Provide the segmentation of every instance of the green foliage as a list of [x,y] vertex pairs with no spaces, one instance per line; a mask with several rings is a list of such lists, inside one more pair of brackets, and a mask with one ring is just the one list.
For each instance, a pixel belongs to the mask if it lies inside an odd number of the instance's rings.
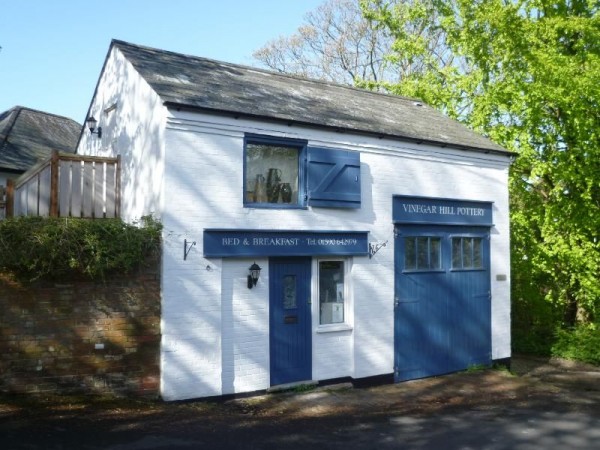
[[540,320],[532,327],[527,329],[523,326],[513,326],[513,352],[556,357],[582,361],[600,366],[600,330],[597,324],[582,324],[575,327],[565,328],[555,324],[555,328],[551,328],[553,322]]
[[554,330],[550,328],[551,324],[543,324],[545,325],[537,328],[527,329],[519,328],[513,326],[512,345],[512,352],[519,353],[546,356],[552,356],[552,346],[555,339]]
[[28,280],[43,279],[61,279],[67,277],[81,277],[93,279],[100,279],[111,273],[126,273],[139,266],[150,256],[157,253],[160,247],[161,224],[151,217],[144,217],[139,224],[127,224],[119,219],[106,219],[96,220],[65,218],[19,217],[0,221],[0,269],[14,273],[19,278]]
[[[428,62],[412,75],[395,83],[370,84],[400,94],[417,96],[519,154],[510,174],[511,214],[511,255],[513,279],[512,295],[518,336],[526,336],[532,329],[542,337],[555,328],[595,322],[600,312],[600,182],[600,19],[598,2],[590,0],[555,1],[543,0],[412,0],[407,2],[391,0],[360,0],[366,16],[388,30],[396,39],[395,52],[388,56],[389,62],[422,60]],[[411,42],[412,37],[406,33],[407,23],[418,23],[437,29],[454,59],[451,66],[440,66],[427,52],[427,46]],[[518,343],[528,346],[539,341],[519,338]]]
[[558,330],[556,334],[556,341],[552,346],[552,355],[558,357],[582,361],[598,365],[600,365],[600,330],[596,324],[590,324],[588,325],[581,325],[575,328],[568,330]]

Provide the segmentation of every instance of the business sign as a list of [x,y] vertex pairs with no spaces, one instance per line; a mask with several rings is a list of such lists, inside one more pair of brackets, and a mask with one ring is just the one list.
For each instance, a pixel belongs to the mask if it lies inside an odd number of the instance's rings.
[[303,231],[209,229],[205,229],[203,235],[204,257],[281,256],[333,256],[368,255],[368,231]]
[[419,224],[461,225],[482,226],[493,226],[492,213],[492,203],[479,201],[447,199],[426,197],[404,196],[393,196],[393,221],[396,223]]

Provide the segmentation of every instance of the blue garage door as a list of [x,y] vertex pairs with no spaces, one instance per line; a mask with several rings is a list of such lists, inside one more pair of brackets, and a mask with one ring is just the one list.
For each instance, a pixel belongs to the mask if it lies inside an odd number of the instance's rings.
[[474,365],[491,363],[491,319],[489,228],[479,227],[420,225],[396,225],[395,241],[395,380],[399,381],[427,377],[462,370]]

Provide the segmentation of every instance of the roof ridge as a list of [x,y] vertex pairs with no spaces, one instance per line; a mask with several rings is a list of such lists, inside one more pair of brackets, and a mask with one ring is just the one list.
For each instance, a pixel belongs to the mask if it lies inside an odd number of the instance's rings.
[[14,106],[14,107],[6,111],[8,112],[15,111],[11,114],[14,116],[10,118],[10,120],[9,125],[3,139],[2,145],[0,145],[0,150],[1,150],[5,149],[8,142],[8,138],[11,132],[14,127],[23,107],[18,106]]
[[280,72],[243,64],[229,62],[211,58],[194,55],[142,45],[136,44],[121,40],[113,39],[111,45],[132,47],[139,49],[159,52],[178,56],[196,60],[206,61],[222,65],[254,71],[266,74],[299,81],[329,86],[337,88],[342,88],[371,95],[384,96],[397,100],[402,100],[414,103],[415,102],[426,104],[423,100],[415,97],[408,97],[384,92],[374,91],[364,88],[323,80],[315,79],[297,75]]
[[29,107],[21,106],[16,106],[13,108],[20,108],[20,110],[25,110],[49,116],[52,116],[65,119],[70,120],[76,123],[78,123],[77,121],[69,117],[62,115],[54,113],[48,112],[33,108]]

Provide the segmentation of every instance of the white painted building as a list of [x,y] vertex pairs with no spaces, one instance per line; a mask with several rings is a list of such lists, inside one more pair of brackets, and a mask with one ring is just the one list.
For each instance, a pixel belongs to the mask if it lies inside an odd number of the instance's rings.
[[[151,213],[163,222],[161,388],[163,399],[173,400],[258,391],[289,383],[390,376],[399,381],[451,372],[510,358],[510,301],[508,175],[511,153],[417,101],[282,75],[251,68],[112,41],[88,114],[97,118],[102,137],[84,132],[77,153],[99,156],[122,156],[122,216],[130,222]],[[262,268],[255,286],[249,276],[249,269],[255,263]]]

